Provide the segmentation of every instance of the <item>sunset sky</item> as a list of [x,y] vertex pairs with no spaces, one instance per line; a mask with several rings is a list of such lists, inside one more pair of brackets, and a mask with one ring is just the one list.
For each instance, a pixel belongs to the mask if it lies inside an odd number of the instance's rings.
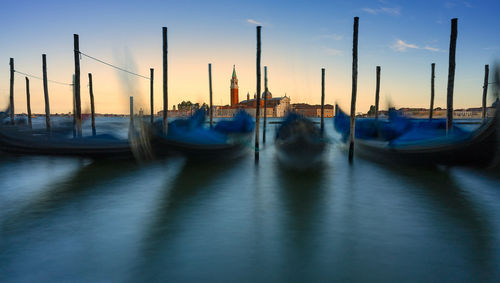
[[[2,15],[0,19],[0,63],[0,107],[7,108],[9,93],[9,58],[14,57],[16,70],[38,76],[42,76],[41,53],[47,54],[48,76],[51,80],[70,83],[74,72],[73,49],[73,33],[79,34],[81,51],[95,57],[149,77],[149,68],[155,68],[155,112],[162,109],[162,46],[161,27],[168,26],[169,54],[169,108],[185,99],[195,102],[208,102],[208,63],[213,63],[214,105],[229,105],[229,89],[233,63],[236,67],[240,89],[240,100],[245,99],[248,91],[252,97],[256,89],[255,65],[256,25],[262,25],[262,66],[268,66],[270,90],[274,96],[290,96],[293,103],[301,102],[316,104],[320,102],[321,67],[326,68],[326,102],[332,104],[337,102],[347,110],[351,94],[352,34],[353,17],[359,16],[359,54],[358,111],[366,112],[374,101],[376,65],[381,65],[381,108],[386,110],[388,101],[397,107],[428,107],[430,94],[430,64],[436,62],[436,107],[445,107],[450,29],[450,18],[458,17],[455,98],[455,108],[480,106],[485,64],[493,64],[500,55],[500,39],[498,35],[500,6],[500,1],[299,1],[74,1],[2,1]],[[83,57],[81,61],[82,101],[84,111],[90,109],[87,84],[89,72],[93,73],[96,113],[128,113],[128,96],[133,95],[140,106],[149,111],[149,80],[129,75]],[[52,114],[72,111],[72,87],[48,83]],[[16,113],[26,113],[25,76],[15,75],[15,95]],[[42,81],[31,78],[32,112],[44,113]]]

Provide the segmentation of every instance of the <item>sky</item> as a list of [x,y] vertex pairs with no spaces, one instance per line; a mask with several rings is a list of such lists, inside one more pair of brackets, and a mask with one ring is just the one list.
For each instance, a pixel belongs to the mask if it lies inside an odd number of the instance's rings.
[[[359,16],[359,43],[357,112],[366,112],[375,100],[375,66],[381,66],[380,108],[395,107],[429,107],[431,63],[436,63],[436,93],[435,106],[445,108],[451,19],[458,18],[458,29],[454,108],[476,107],[481,105],[484,65],[492,66],[500,56],[500,37],[496,36],[500,22],[500,1],[456,1],[452,0],[420,1],[367,0],[359,1],[260,1],[206,1],[200,0],[164,1],[49,1],[2,0],[0,23],[0,87],[0,107],[7,108],[9,98],[9,58],[15,58],[15,70],[42,77],[42,54],[47,54],[47,73],[50,80],[71,84],[74,71],[73,34],[79,34],[81,52],[134,72],[149,77],[149,68],[155,69],[154,92],[155,112],[160,111],[163,103],[162,86],[162,27],[168,27],[168,74],[169,108],[185,100],[202,103],[209,101],[208,80],[208,63],[212,63],[214,105],[230,104],[230,82],[233,64],[238,75],[240,100],[246,99],[247,91],[252,97],[256,90],[256,25],[262,25],[262,66],[268,66],[269,89],[275,97],[288,95],[293,103],[319,104],[321,95],[321,68],[326,68],[326,104],[338,103],[344,110],[349,108],[351,98],[353,17]],[[89,112],[88,73],[92,73],[96,113],[128,113],[128,98],[133,95],[137,107],[149,112],[149,80],[124,73],[82,56],[81,63],[81,79],[82,111]],[[49,82],[49,94],[52,114],[72,112],[72,87]],[[42,81],[32,78],[30,82],[32,113],[44,113],[44,103]],[[25,76],[15,73],[15,113],[26,113]]]

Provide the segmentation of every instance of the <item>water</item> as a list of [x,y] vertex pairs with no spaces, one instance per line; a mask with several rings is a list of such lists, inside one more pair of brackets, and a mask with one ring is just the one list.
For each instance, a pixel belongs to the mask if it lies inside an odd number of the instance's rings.
[[[267,144],[262,148],[259,166],[255,166],[252,153],[234,161],[196,163],[179,157],[139,164],[129,161],[93,162],[83,159],[43,157],[0,157],[0,282],[186,282],[223,281],[256,282],[405,281],[500,281],[500,172],[460,168],[416,168],[385,165],[357,158],[350,167],[346,155],[335,143],[330,146],[323,168],[314,172],[297,173],[284,168],[277,162],[272,140],[276,125],[268,125]],[[99,118],[97,130],[126,129],[127,118]],[[327,132],[332,135],[332,121],[327,119]]]

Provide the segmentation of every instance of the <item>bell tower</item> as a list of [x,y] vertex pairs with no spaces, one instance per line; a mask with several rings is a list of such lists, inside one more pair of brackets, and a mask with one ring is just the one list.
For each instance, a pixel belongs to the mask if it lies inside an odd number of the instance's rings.
[[238,81],[235,70],[235,65],[233,65],[233,70],[232,77],[230,81],[231,82],[230,89],[230,94],[231,106],[235,106],[239,103],[238,92]]

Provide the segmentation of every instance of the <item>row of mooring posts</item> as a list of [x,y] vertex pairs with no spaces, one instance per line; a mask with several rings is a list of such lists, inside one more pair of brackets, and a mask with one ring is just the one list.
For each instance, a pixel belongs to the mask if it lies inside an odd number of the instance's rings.
[[[44,92],[45,108],[46,126],[48,131],[50,131],[50,107],[48,89],[47,69],[46,58],[46,54],[42,54],[43,90]],[[15,72],[14,63],[14,58],[10,58],[9,62],[10,68],[10,80],[9,107],[11,124],[14,125],[15,123],[15,115],[14,92],[14,76]],[[30,83],[28,78],[26,75],[25,79],[26,87],[26,95],[28,118],[28,123],[29,127],[32,127],[32,122],[31,107],[30,103],[31,99],[30,94]]]
[[[351,163],[353,159],[355,134],[355,112],[357,88],[357,75],[358,53],[358,35],[359,17],[354,17],[353,36],[353,45],[352,82],[352,92],[351,103],[350,124],[349,153],[348,158]],[[453,120],[453,96],[454,88],[455,66],[457,31],[457,18],[453,18],[451,21],[451,29],[449,55],[448,83],[447,86],[447,133],[452,130]],[[488,83],[489,69],[488,65],[485,65],[485,76],[483,88],[482,107],[482,119],[484,124],[486,114],[486,99]],[[431,96],[429,118],[431,121],[433,117],[434,99],[435,63],[431,63]],[[378,119],[379,105],[380,77],[380,66],[376,66],[376,83],[375,106],[375,118]]]
[[[354,17],[353,32],[352,90],[350,120],[349,159],[352,163],[354,153],[356,100],[357,92],[358,60],[358,37],[359,17]],[[451,131],[453,122],[453,100],[457,30],[457,19],[453,18],[451,24],[447,96],[447,132]],[[82,137],[82,122],[80,84],[80,63],[79,36],[74,33],[74,54],[75,70],[73,84],[74,101],[73,106],[75,135]],[[260,108],[261,84],[261,26],[257,26],[257,50],[256,67],[257,87],[256,106],[255,159],[257,163],[259,159]],[[162,31],[163,44],[162,46],[163,68],[163,130],[166,135],[168,128],[168,51],[167,28],[163,26]],[[50,105],[49,101],[46,57],[44,53],[42,57],[43,85],[45,104],[46,127],[50,132]],[[14,115],[15,111],[14,102],[14,59],[10,57],[10,112],[11,124],[15,123]],[[488,87],[489,66],[485,64],[485,72],[482,102],[482,122],[486,120],[486,98]],[[267,80],[267,65],[264,69],[264,80],[265,84],[264,105],[263,144],[266,140],[267,96],[268,89]],[[92,82],[92,74],[89,72],[89,90],[91,105],[92,133],[96,135],[94,100]],[[375,118],[378,118],[379,109],[380,73],[381,68],[377,65],[376,70]],[[154,123],[154,69],[150,68],[150,89],[151,123]],[[429,119],[433,119],[434,97],[435,63],[431,63],[431,97]],[[321,132],[324,132],[324,83],[325,69],[322,67],[321,80]],[[210,105],[209,111],[211,128],[213,123],[212,84],[211,64],[209,64],[209,83]],[[28,77],[26,77],[26,87],[28,118],[28,123],[31,127],[30,89]],[[133,96],[130,100],[131,122],[133,121]]]
[[[81,137],[82,133],[80,82],[80,63],[79,36],[74,33],[74,54],[75,72],[73,75],[73,84],[67,84],[73,86],[73,136]],[[46,129],[50,132],[51,128],[50,117],[50,107],[48,87],[47,64],[46,54],[42,54],[42,76],[45,107]],[[10,58],[9,62],[10,68],[10,86],[9,99],[10,121],[13,126],[15,123],[14,87],[14,75],[16,71],[14,65],[14,58]],[[91,116],[92,134],[96,136],[95,115],[95,107],[93,91],[92,74],[89,72],[89,90],[91,109]],[[26,75],[26,88],[28,123],[29,127],[32,127],[32,118],[30,100],[30,83],[27,73]],[[154,93],[153,89],[154,81],[154,69],[150,68],[150,73],[151,114],[151,124],[154,120]],[[164,47],[166,47],[166,28],[163,28],[164,34]],[[164,64],[164,74],[166,74],[167,65],[165,59]],[[164,97],[165,105],[167,105],[166,100],[166,92],[164,92]],[[164,89],[165,91],[167,82],[165,78],[164,83]],[[164,49],[164,54],[166,58],[166,49]],[[167,112],[165,107],[164,112]],[[39,79],[39,77],[34,77]]]
[[[454,83],[455,61],[455,56],[457,33],[457,19],[452,19],[451,24],[450,48],[449,69],[447,93],[447,127],[453,120],[453,95]],[[482,100],[482,123],[484,123],[486,118],[486,110],[487,96],[489,81],[489,66],[487,63],[485,67]],[[431,89],[429,113],[429,120],[433,119],[435,93],[435,63],[431,63]],[[376,78],[375,113],[375,118],[378,119],[379,107],[380,74],[380,66],[376,66]]]

